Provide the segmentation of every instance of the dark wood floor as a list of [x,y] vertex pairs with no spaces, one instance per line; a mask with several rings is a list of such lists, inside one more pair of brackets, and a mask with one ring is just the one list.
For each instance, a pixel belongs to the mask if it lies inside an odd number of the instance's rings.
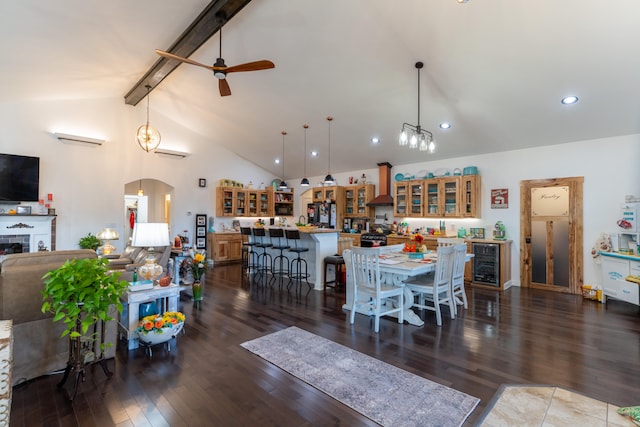
[[605,306],[576,296],[526,289],[512,288],[502,293],[468,288],[470,307],[455,320],[445,317],[442,328],[436,327],[434,313],[426,313],[425,327],[401,325],[390,319],[381,319],[380,334],[373,333],[372,320],[359,314],[353,327],[342,309],[343,296],[312,291],[309,295],[300,297],[247,283],[238,265],[217,266],[208,274],[202,307],[197,311],[186,297],[181,300],[180,308],[187,316],[185,335],[180,336],[170,353],[157,346],[150,360],[142,349],[127,351],[125,345],[119,345],[116,358],[108,362],[115,375],[108,382],[98,366],[93,366],[72,405],[55,386],[61,376],[51,375],[14,388],[10,426],[307,426],[366,426],[374,423],[308,385],[271,365],[239,346],[243,342],[294,325],[429,379],[479,397],[482,401],[465,425],[474,425],[500,385],[527,383],[558,385],[618,405],[637,405],[640,370],[640,315],[637,307],[612,300]]

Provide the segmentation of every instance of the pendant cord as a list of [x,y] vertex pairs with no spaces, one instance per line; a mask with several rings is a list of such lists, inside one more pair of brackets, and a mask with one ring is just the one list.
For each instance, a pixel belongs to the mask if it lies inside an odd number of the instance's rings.
[[306,164],[307,150],[307,133],[308,125],[304,124],[306,125],[303,125],[304,131],[304,177],[302,178],[306,178],[307,176]]
[[330,154],[331,148],[331,122],[333,119],[333,117],[329,116],[328,115],[327,120],[329,124],[328,141],[328,172],[329,176],[331,174],[330,167],[330,162],[331,152]]

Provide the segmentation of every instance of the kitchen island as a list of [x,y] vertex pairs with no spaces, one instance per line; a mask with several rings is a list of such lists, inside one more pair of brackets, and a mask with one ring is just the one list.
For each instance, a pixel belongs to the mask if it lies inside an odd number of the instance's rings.
[[[308,280],[313,286],[315,290],[323,290],[324,276],[323,262],[325,257],[337,254],[338,238],[339,230],[310,227],[290,227],[287,229],[298,229],[300,233],[300,240],[297,246],[310,249],[300,254],[301,258],[307,262],[308,272],[310,276]],[[285,250],[284,255],[288,257],[290,262],[297,255]],[[269,249],[268,251],[274,259],[277,255],[281,252],[278,250]],[[288,245],[293,247],[294,242],[287,241]],[[268,230],[276,227],[264,227]]]

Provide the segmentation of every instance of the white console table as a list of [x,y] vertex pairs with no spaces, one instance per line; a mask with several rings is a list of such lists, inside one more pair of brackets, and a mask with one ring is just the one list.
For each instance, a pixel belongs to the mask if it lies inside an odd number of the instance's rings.
[[128,343],[128,350],[137,349],[139,345],[135,330],[138,326],[139,322],[139,310],[140,304],[153,301],[157,301],[160,313],[167,311],[177,311],[181,288],[179,285],[173,283],[166,287],[162,287],[156,284],[153,289],[137,291],[126,291],[121,298],[123,306],[123,310],[118,323],[121,335],[127,339]]
[[636,305],[640,305],[640,295],[639,288],[639,284],[624,280],[629,275],[640,276],[640,257],[615,253],[599,252],[602,256],[603,292],[603,303],[606,303],[607,297],[631,303]]

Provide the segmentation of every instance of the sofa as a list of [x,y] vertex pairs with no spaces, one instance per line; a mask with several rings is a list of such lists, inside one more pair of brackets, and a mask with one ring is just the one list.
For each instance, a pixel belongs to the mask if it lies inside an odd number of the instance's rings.
[[[61,334],[65,327],[63,321],[53,322],[51,313],[42,313],[41,308],[43,300],[41,292],[44,288],[43,275],[61,266],[67,259],[96,258],[95,250],[65,250],[63,251],[47,251],[6,255],[0,264],[0,319],[12,319],[14,340],[12,386],[17,384],[65,368],[67,363],[69,341],[68,337],[61,338]],[[105,342],[113,344],[105,348],[105,358],[114,358],[117,339],[117,321],[113,320],[107,323],[105,330]],[[114,307],[111,317],[116,318],[117,312]]]
[[[149,255],[149,250],[146,248],[127,246],[119,257],[109,259],[109,264],[108,268],[113,271],[117,271],[121,273],[120,280],[133,281],[133,273],[135,269],[145,264],[146,259]],[[171,246],[166,246],[164,247],[154,248],[154,257],[157,264],[163,266],[163,272],[166,273],[168,263],[171,253]]]

